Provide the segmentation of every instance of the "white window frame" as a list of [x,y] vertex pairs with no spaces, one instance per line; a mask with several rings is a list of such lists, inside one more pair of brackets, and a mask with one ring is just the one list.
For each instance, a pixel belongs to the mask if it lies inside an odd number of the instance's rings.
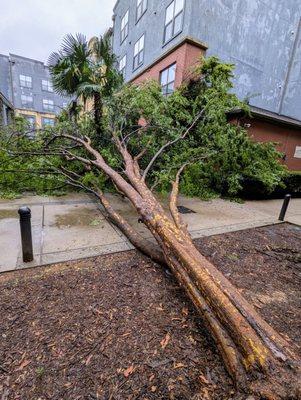
[[148,4],[148,0],[137,0],[136,11],[136,23],[140,20],[146,11],[147,9]]
[[129,32],[129,8],[125,13],[121,20],[120,38],[121,44],[122,44],[127,37]]
[[54,111],[54,101],[50,99],[43,99],[42,104],[43,102],[43,110],[48,111]]
[[45,91],[52,93],[53,92],[53,88],[52,83],[50,80],[42,79],[42,90]]
[[32,88],[32,77],[27,75],[20,74],[19,76],[20,86],[23,88]]
[[119,71],[121,75],[122,75],[124,79],[125,77],[126,68],[127,62],[127,56],[126,54],[120,59],[119,64]]
[[[185,0],[173,0],[167,7],[165,13],[164,35],[163,42],[164,44],[169,42],[171,40],[181,32],[183,28],[184,13],[185,5]],[[178,18],[181,17],[181,22],[179,31],[175,31],[175,22],[177,18]],[[171,28],[171,36],[167,38],[166,36],[167,30],[170,26]],[[172,18],[167,20],[168,16],[168,12],[172,7]]]
[[[167,96],[173,93],[174,92],[174,88],[176,76],[176,68],[177,64],[175,63],[173,63],[166,68],[160,72],[160,84],[162,88],[162,94],[165,96]],[[167,77],[166,82],[162,82],[163,73],[167,72]],[[173,67],[174,69],[174,75],[173,80],[170,80],[171,70]],[[169,88],[172,87],[172,89]]]
[[143,66],[144,58],[145,39],[145,34],[143,34],[136,42],[134,46],[133,68],[133,70],[135,70],[141,66],[142,64]]
[[34,102],[33,100],[33,96],[29,95],[27,95],[21,94],[21,101],[22,107],[32,109],[33,107]]

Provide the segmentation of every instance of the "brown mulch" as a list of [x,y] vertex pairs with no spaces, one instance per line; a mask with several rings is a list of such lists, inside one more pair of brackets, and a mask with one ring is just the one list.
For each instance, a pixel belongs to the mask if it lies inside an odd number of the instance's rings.
[[[211,399],[215,400],[230,399],[233,392],[233,388],[214,345],[204,328],[201,320],[171,275],[136,252],[122,253],[0,275],[0,400],[20,399],[25,400],[56,400],[98,399],[102,400],[149,399]],[[259,313],[281,333],[301,348],[300,333],[301,228],[283,223],[277,226],[255,229],[200,239],[196,241],[203,254],[214,262],[256,307]]]

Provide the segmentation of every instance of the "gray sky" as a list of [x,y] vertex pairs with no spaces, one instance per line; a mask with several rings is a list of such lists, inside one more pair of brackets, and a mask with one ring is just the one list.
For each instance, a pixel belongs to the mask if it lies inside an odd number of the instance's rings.
[[112,11],[116,0],[5,0],[0,0],[0,53],[5,54],[12,53],[46,62],[49,55],[52,51],[58,50],[63,37],[68,33],[83,33],[88,37],[101,34],[112,25]]

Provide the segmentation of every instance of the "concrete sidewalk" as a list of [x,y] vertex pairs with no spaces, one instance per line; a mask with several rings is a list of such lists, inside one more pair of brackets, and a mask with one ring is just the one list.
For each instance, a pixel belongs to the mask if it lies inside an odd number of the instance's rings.
[[[114,225],[106,221],[98,204],[90,196],[79,194],[73,194],[68,196],[58,197],[45,197],[35,196],[9,201],[0,200],[0,272],[21,268],[100,255],[112,252],[130,250],[132,246]],[[192,198],[180,197],[179,204],[193,210],[195,213],[183,214],[193,238],[277,223],[282,200],[260,201],[254,201],[240,204],[219,199],[207,202]],[[17,210],[22,205],[30,206],[32,213],[32,225],[34,249],[34,262],[24,265],[21,256],[19,225]],[[133,226],[146,238],[151,239],[150,233],[143,225],[138,223],[138,218],[128,201],[124,200],[117,196],[108,195],[115,208],[130,221]],[[289,207],[286,220],[293,223],[301,225],[301,199],[293,199]],[[167,210],[167,201],[163,199],[163,203]]]

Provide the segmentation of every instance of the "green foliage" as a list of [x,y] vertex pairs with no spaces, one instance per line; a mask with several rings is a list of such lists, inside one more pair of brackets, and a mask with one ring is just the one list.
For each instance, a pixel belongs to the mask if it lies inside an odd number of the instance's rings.
[[54,88],[57,93],[61,95],[75,96],[77,97],[82,96],[84,100],[89,99],[94,99],[96,94],[103,96],[110,96],[115,88],[120,86],[122,82],[122,78],[118,71],[115,69],[116,59],[111,49],[110,42],[110,36],[106,33],[103,37],[97,38],[92,38],[89,43],[85,36],[81,34],[74,36],[70,34],[64,38],[60,51],[51,53],[48,61]]
[[[150,186],[155,185],[160,192],[167,193],[170,189],[170,183],[179,167],[185,162],[190,161],[183,174],[180,188],[182,193],[192,196],[198,196],[206,199],[221,195],[235,198],[242,188],[243,182],[250,178],[255,179],[269,192],[279,185],[286,174],[286,168],[281,165],[278,160],[282,155],[276,151],[274,143],[256,143],[251,140],[245,129],[229,122],[227,118],[228,112],[238,108],[249,114],[248,106],[231,93],[234,65],[221,63],[215,56],[201,61],[195,72],[196,79],[185,85],[168,97],[164,97],[158,84],[150,81],[140,85],[127,85],[107,102],[106,124],[117,132],[121,125],[123,138],[130,135],[138,120],[144,128],[139,129],[139,134],[131,136],[128,147],[132,154],[138,154],[145,146],[149,150],[139,162],[142,170],[146,168],[155,153],[167,142],[179,137],[193,122],[202,111],[202,116],[190,131],[186,138],[177,142],[158,158],[148,177]],[[113,148],[113,159],[116,154]]]
[[[61,161],[59,157],[54,156],[49,160],[43,156],[28,156],[27,153],[41,152],[42,141],[42,133],[32,132],[26,120],[20,117],[16,117],[13,125],[4,128],[0,128],[0,197],[9,198],[13,198],[18,196],[24,192],[30,192],[38,194],[62,194],[66,191],[66,187],[63,181],[58,179],[49,168],[49,161],[54,165],[59,165]],[[43,135],[44,136],[53,128],[47,128]]]
[[[101,116],[101,124],[103,128],[100,135],[96,128],[95,121],[85,114],[79,121],[70,120],[66,113],[60,116],[58,124],[52,130],[41,132],[34,141],[21,135],[13,147],[19,150],[39,151],[53,131],[57,134],[66,133],[90,137],[93,145],[102,155],[109,165],[123,175],[124,165],[111,137],[116,137],[127,143],[127,148],[134,157],[146,149],[139,161],[142,172],[146,169],[156,153],[168,142],[174,142],[156,160],[146,177],[150,187],[155,187],[161,193],[170,192],[170,183],[182,165],[187,164],[181,179],[180,189],[183,194],[209,199],[215,196],[224,196],[235,198],[241,193],[245,182],[252,180],[258,182],[269,193],[280,184],[288,172],[278,161],[280,156],[272,143],[261,144],[252,142],[244,128],[228,122],[227,113],[238,108],[249,112],[248,106],[240,101],[232,92],[233,65],[221,63],[217,58],[213,57],[201,61],[195,72],[195,79],[177,90],[170,96],[164,97],[157,82],[149,81],[140,85],[125,85],[118,91],[114,90],[113,85],[102,99],[103,112]],[[85,167],[78,161],[67,162],[65,158],[54,155],[27,157],[13,157],[6,151],[12,147],[7,133],[1,136],[2,146],[5,150],[0,153],[1,168],[19,170],[27,168],[36,171],[47,168],[51,165],[54,171],[58,166],[63,165],[80,177],[80,182],[89,187],[115,191],[111,183],[104,174],[96,170],[93,166]],[[18,172],[1,175],[2,192],[27,190],[33,190],[37,193],[47,192],[62,182],[62,177],[57,175],[30,175],[29,181],[24,183],[25,177]],[[70,141],[61,139],[55,141],[54,148],[70,146]],[[75,148],[71,151],[78,156],[86,156],[84,149]],[[185,133],[185,140],[177,140]],[[20,133],[25,128],[18,127]]]
[[246,178],[253,178],[261,182],[268,192],[280,183],[286,172],[284,167],[277,160],[281,156],[275,149],[274,143],[256,143],[251,140],[244,128],[228,122],[227,113],[235,108],[244,109],[248,114],[248,107],[237,98],[231,91],[234,65],[221,63],[216,57],[210,57],[198,66],[196,72],[201,78],[182,88],[183,95],[189,99],[192,112],[197,109],[204,109],[204,116],[201,122],[190,137],[190,143],[204,149],[212,155],[203,162],[201,169],[191,166],[186,169],[182,185],[182,191],[189,195],[204,196],[205,192],[209,196],[215,194],[227,196],[235,196],[242,189],[242,181]]

